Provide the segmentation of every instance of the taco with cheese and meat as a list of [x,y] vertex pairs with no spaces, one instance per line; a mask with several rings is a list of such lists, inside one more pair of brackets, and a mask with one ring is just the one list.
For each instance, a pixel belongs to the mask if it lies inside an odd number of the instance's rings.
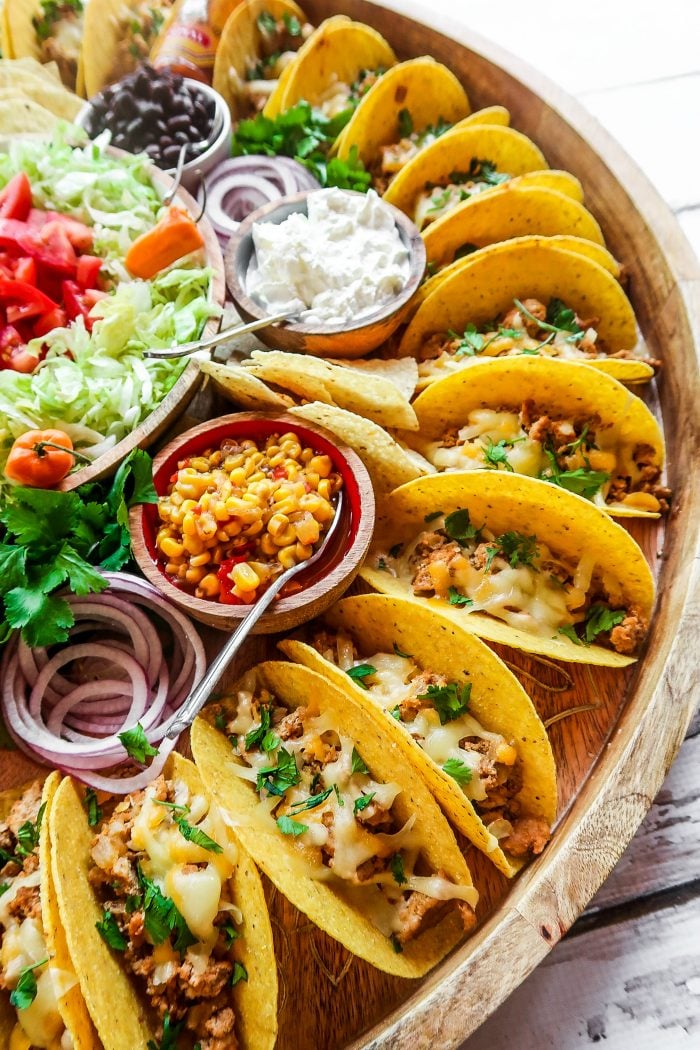
[[87,98],[91,98],[105,87],[118,81],[148,60],[152,48],[171,10],[174,0],[91,0],[85,7],[82,52],[82,63]]
[[642,551],[626,530],[588,500],[544,481],[501,471],[478,471],[436,474],[413,481],[395,490],[384,503],[384,525],[360,574],[375,590],[433,606],[458,624],[486,640],[565,661],[620,667],[635,661],[647,632],[654,599],[654,580]]
[[[523,237],[483,248],[452,266],[448,275],[438,274],[401,338],[397,356],[414,356],[419,362],[419,387],[483,359],[505,357],[542,357],[580,361],[599,369],[624,382],[644,382],[660,363],[642,356],[634,313],[630,301],[610,269],[612,257],[600,246],[587,241],[560,246],[574,238]],[[608,269],[593,256],[602,253]]]
[[617,517],[656,517],[668,511],[671,492],[661,481],[664,458],[664,440],[658,423],[644,402],[612,377],[579,362],[527,357],[479,359],[468,369],[463,369],[428,386],[413,404],[421,427],[416,434],[406,433],[405,440],[439,471],[494,469],[537,477],[589,499],[603,510]]
[[241,842],[275,886],[314,923],[349,950],[386,973],[417,978],[437,963],[474,925],[478,895],[454,835],[425,783],[393,748],[381,720],[367,718],[365,710],[336,685],[303,666],[279,661],[263,663],[243,678],[224,702],[208,706],[192,728],[193,755],[203,778]]
[[548,840],[557,805],[556,770],[547,732],[525,690],[496,654],[474,636],[435,611],[395,597],[373,594],[344,598],[325,615],[323,624],[307,632],[308,641],[283,640],[278,645],[288,657],[311,668],[352,696],[370,718],[379,716],[397,751],[422,776],[453,826],[483,851],[504,874],[512,877],[529,857],[542,851]]
[[359,102],[386,70],[396,63],[394,52],[384,38],[371,27],[339,15],[327,19],[305,41],[294,58],[283,71],[263,110],[265,117],[273,118],[303,100],[327,117],[341,122],[349,119]]
[[34,58],[42,63],[56,62],[63,84],[71,90],[80,92],[83,79],[81,49],[85,6],[82,0],[5,0],[3,17],[14,58]]
[[216,53],[212,86],[226,99],[235,121],[252,117],[262,110],[274,92],[284,71],[295,58],[297,53],[313,31],[302,9],[292,0],[245,0],[234,9],[226,21]]
[[0,972],[0,1044],[12,1050],[68,1050],[98,1050],[101,1046],[89,1017],[66,945],[64,932],[60,923],[55,889],[51,871],[49,817],[61,775],[54,771],[43,783],[36,781],[18,790],[7,792],[0,799]]
[[59,786],[50,818],[53,875],[68,948],[90,1016],[106,1050],[152,1050],[153,1045],[209,1049],[224,1046],[252,1050],[272,1050],[277,1032],[277,980],[271,928],[260,877],[253,863],[232,836],[218,807],[207,793],[193,764],[176,753],[170,755],[162,773],[142,790],[85,807],[85,789],[68,777]]

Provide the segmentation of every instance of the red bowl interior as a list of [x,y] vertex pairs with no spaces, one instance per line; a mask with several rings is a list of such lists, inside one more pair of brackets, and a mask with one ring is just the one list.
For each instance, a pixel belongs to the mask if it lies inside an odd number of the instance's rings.
[[[348,553],[358,532],[362,511],[360,490],[352,468],[336,446],[320,434],[301,425],[268,417],[224,422],[218,425],[214,422],[205,432],[195,435],[179,444],[159,466],[153,477],[154,486],[159,496],[166,494],[168,485],[181,460],[201,454],[209,448],[218,448],[225,439],[233,437],[246,438],[259,442],[272,434],[295,433],[304,444],[313,448],[315,452],[328,455],[343,481],[343,498],[341,520],[330,548],[322,560],[306,572],[301,572],[294,580],[304,589],[323,580],[342,560]],[[143,504],[142,509],[142,527],[145,544],[152,560],[166,579],[185,593],[194,594],[165,573],[164,566],[156,551],[156,536],[160,523],[156,504]],[[210,604],[231,610],[232,606],[224,605],[212,599]],[[284,606],[284,598],[276,606]],[[295,598],[299,592],[295,592],[291,597]]]

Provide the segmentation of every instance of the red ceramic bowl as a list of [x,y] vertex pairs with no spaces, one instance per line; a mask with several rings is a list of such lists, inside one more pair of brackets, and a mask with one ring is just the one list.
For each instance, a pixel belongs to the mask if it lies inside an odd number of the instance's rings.
[[[311,423],[300,423],[294,416],[281,414],[236,413],[205,422],[175,438],[155,458],[153,466],[154,484],[158,495],[165,495],[171,477],[177,470],[181,460],[219,446],[226,438],[235,437],[260,441],[275,433],[295,432],[301,442],[330,457],[343,482],[342,517],[330,547],[322,560],[295,578],[303,589],[281,599],[257,623],[253,633],[270,633],[289,629],[318,615],[331,605],[349,586],[359,569],[371,541],[375,517],[374,497],[370,478],[362,462],[352,449],[337,443],[330,433]],[[165,573],[163,560],[157,555],[155,541],[160,522],[156,504],[142,504],[130,510],[130,529],[135,558],[146,578],[167,597],[197,621],[222,629],[234,629],[250,609],[250,605],[227,605],[212,599],[201,599],[175,583]]]

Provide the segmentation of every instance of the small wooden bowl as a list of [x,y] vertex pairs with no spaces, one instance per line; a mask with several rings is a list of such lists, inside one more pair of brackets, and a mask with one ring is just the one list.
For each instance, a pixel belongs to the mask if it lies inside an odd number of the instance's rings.
[[[409,252],[410,270],[406,285],[395,298],[355,324],[319,326],[300,323],[283,323],[261,329],[256,333],[265,344],[275,349],[343,359],[360,358],[375,349],[392,335],[406,314],[409,304],[421,283],[426,265],[425,245],[415,225],[399,209],[383,202],[392,212],[402,240]],[[251,227],[258,222],[282,223],[293,212],[306,212],[308,195],[318,190],[306,190],[259,208],[244,219],[227,246],[225,256],[226,279],[231,297],[244,320],[251,321],[264,318],[274,311],[260,305],[246,292],[246,277],[254,250]]]
[[[293,416],[278,414],[235,413],[202,423],[174,439],[156,457],[153,466],[154,485],[159,495],[164,495],[180,460],[218,446],[229,436],[262,440],[274,433],[295,432],[304,444],[330,456],[343,481],[343,518],[326,556],[308,571],[295,578],[304,589],[275,602],[274,611],[261,616],[252,633],[264,634],[288,630],[317,616],[335,602],[354,580],[371,541],[375,518],[375,503],[371,481],[363,463],[351,449],[337,443],[331,434],[311,423],[301,423]],[[229,630],[235,628],[250,609],[251,605],[229,605],[196,597],[170,580],[156,554],[155,538],[159,525],[157,505],[145,504],[131,509],[129,522],[134,554],[140,569],[153,585],[191,617],[212,627]]]
[[[136,447],[147,448],[163,434],[179,415],[183,413],[201,385],[203,378],[198,362],[190,360],[169,392],[157,407],[129,434],[93,462],[69,474],[58,487],[61,491],[70,491],[88,482],[96,481],[113,473],[121,461]],[[198,224],[204,239],[205,265],[212,269],[210,300],[218,306],[223,307],[226,292],[223,271],[223,257],[216,234],[206,218],[202,217]],[[148,170],[156,187],[163,197],[172,186],[173,178],[154,166]],[[174,199],[182,204],[193,217],[197,217],[202,209],[186,190],[180,187]],[[215,318],[207,322],[202,336],[213,335],[218,329],[220,320]],[[121,155],[124,151],[110,150]]]

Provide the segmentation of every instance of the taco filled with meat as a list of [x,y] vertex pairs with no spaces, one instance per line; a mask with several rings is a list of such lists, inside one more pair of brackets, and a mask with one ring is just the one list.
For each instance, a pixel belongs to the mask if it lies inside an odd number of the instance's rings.
[[326,20],[305,41],[295,57],[283,71],[263,110],[265,117],[273,118],[304,100],[327,118],[346,122],[359,102],[386,70],[396,63],[394,52],[384,38],[371,27],[339,15]]
[[421,231],[462,202],[500,186],[516,176],[547,169],[547,162],[538,147],[527,137],[509,127],[490,125],[466,125],[439,137],[402,167],[385,192],[384,199],[404,211]]
[[385,502],[384,526],[360,574],[376,591],[433,605],[465,629],[485,639],[555,659],[617,667],[626,666],[635,660],[646,634],[654,598],[653,576],[639,546],[622,527],[586,499],[542,481],[501,471],[478,471],[435,474],[409,483],[394,491]]
[[451,823],[489,857],[500,870],[510,877],[533,855],[543,851],[556,813],[556,773],[552,751],[545,729],[525,691],[501,660],[481,641],[437,612],[395,597],[373,594],[345,598],[327,613],[322,624],[309,628],[306,641],[283,640],[278,645],[288,657],[311,668],[349,694],[370,718],[378,716],[396,748],[424,779]]
[[83,0],[5,0],[4,10],[7,32],[15,58],[33,57],[42,63],[56,62],[63,85],[73,91],[80,90],[82,78],[81,50],[84,12]]
[[90,1020],[66,946],[64,933],[60,923],[50,861],[49,817],[60,775],[53,772],[43,783],[36,781],[18,790],[5,793],[0,800],[0,973],[0,1043],[11,1050],[71,1050],[99,1050],[100,1044]]
[[413,356],[419,361],[420,386],[457,371],[482,358],[544,357],[585,362],[625,382],[642,382],[649,378],[659,363],[643,356],[632,306],[616,277],[590,254],[605,252],[599,245],[581,241],[580,247],[588,245],[586,252],[561,247],[556,238],[524,237],[483,248],[461,262],[427,294],[403,334],[397,356]]
[[213,86],[226,100],[236,121],[252,117],[264,108],[277,86],[283,72],[295,58],[298,51],[313,31],[300,7],[292,0],[245,0],[233,10],[225,24],[217,50],[214,65]]
[[50,822],[53,846],[52,865],[68,947],[89,1013],[106,1050],[150,1050],[155,1044],[211,1050],[272,1048],[276,1039],[277,983],[270,922],[258,870],[231,835],[218,808],[206,792],[193,764],[173,753],[160,776],[142,790],[117,799],[98,800],[69,777],[60,784]]
[[174,0],[90,0],[85,9],[82,52],[86,94],[89,99],[99,93],[103,88],[120,80],[146,61],[172,7]]
[[476,361],[470,366],[428,386],[414,404],[420,425],[419,433],[405,435],[407,441],[439,471],[490,469],[523,474],[544,480],[591,500],[603,510],[617,517],[656,517],[668,511],[671,492],[661,481],[664,458],[664,440],[658,423],[644,402],[612,377],[576,361],[551,361],[539,356]]
[[303,666],[278,661],[263,663],[244,677],[224,703],[210,705],[192,727],[192,748],[199,770],[241,842],[276,887],[305,915],[350,951],[387,973],[418,978],[437,963],[474,924],[478,895],[454,835],[426,785],[393,749],[381,719],[367,719],[365,710],[336,685]]

